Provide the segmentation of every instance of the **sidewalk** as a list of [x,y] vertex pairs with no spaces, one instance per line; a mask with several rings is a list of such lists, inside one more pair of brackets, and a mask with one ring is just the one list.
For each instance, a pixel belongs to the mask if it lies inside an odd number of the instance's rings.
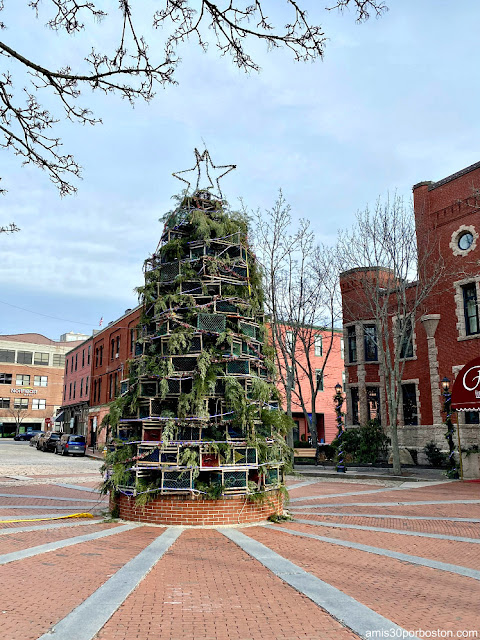
[[306,477],[335,477],[339,478],[364,479],[396,480],[402,482],[447,481],[444,470],[434,468],[412,467],[406,467],[402,469],[402,476],[394,476],[391,468],[375,467],[364,467],[348,466],[346,473],[337,473],[334,467],[320,464],[318,466],[312,465],[303,465],[295,464],[294,471]]
[[87,447],[86,450],[86,456],[94,459],[98,459],[103,461],[105,459],[103,453],[103,447],[99,449],[94,449],[91,447]]

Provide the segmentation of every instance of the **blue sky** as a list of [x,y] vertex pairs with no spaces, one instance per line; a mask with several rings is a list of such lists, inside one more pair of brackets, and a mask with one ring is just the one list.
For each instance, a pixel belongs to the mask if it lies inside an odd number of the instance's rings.
[[[191,44],[181,48],[182,63],[177,72],[178,85],[159,90],[156,99],[149,105],[138,103],[134,110],[121,98],[85,93],[82,100],[105,123],[91,128],[62,122],[57,128],[66,148],[83,167],[83,180],[78,182],[78,194],[61,199],[46,175],[33,167],[22,167],[13,154],[0,149],[0,176],[7,193],[0,198],[0,225],[15,221],[22,231],[10,236],[0,235],[0,334],[38,332],[55,339],[69,330],[91,333],[102,316],[106,324],[137,303],[133,288],[142,283],[142,261],[155,249],[162,228],[157,219],[173,206],[171,198],[182,186],[171,174],[193,166],[193,149],[206,143],[215,164],[236,164],[238,168],[222,181],[223,194],[235,208],[241,196],[250,209],[271,207],[281,187],[296,219],[309,218],[319,240],[333,243],[338,228],[350,225],[356,211],[393,189],[410,198],[412,184],[424,180],[437,180],[480,160],[479,135],[478,25],[480,21],[480,3],[476,0],[389,0],[390,12],[357,25],[352,13],[325,12],[319,0],[302,0],[313,22],[322,24],[329,39],[324,60],[313,64],[294,63],[284,50],[267,54],[260,44],[254,47],[263,71],[248,76],[234,68],[227,58],[217,58],[213,46],[206,55]],[[113,34],[99,24],[87,36],[61,37],[41,27],[47,18],[36,21],[26,2],[7,0],[2,17],[9,28],[1,35],[8,44],[54,68],[100,39],[108,43]],[[264,0],[274,23],[284,24],[287,16],[278,0]],[[104,0],[101,5],[116,8],[115,0]]]

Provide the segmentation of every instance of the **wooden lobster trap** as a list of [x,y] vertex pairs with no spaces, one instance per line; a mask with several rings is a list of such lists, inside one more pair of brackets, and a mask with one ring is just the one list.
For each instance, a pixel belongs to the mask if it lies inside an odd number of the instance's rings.
[[175,491],[191,491],[193,488],[193,473],[192,469],[186,469],[182,470],[163,470],[161,474],[161,488],[162,492]]
[[237,469],[233,470],[227,469],[220,469],[222,470],[211,472],[211,479],[213,483],[223,485],[225,493],[244,493],[248,487],[248,469]]

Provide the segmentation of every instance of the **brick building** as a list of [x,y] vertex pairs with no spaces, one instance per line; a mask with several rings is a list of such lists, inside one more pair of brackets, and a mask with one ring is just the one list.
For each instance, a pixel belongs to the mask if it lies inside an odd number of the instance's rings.
[[49,422],[55,416],[62,403],[63,382],[65,363],[65,354],[77,343],[70,341],[55,341],[36,333],[0,336],[0,421],[3,425],[4,432],[12,432],[23,433],[30,430],[50,428]]
[[[479,241],[480,219],[480,162],[437,182],[420,182],[413,187],[415,220],[419,263],[425,258],[426,244],[425,238],[434,236],[444,262],[444,275],[431,292],[411,328],[411,340],[403,358],[404,363],[398,428],[399,446],[421,452],[426,443],[433,440],[442,449],[447,450],[442,412],[443,404],[441,381],[445,376],[453,382],[461,368],[480,353],[480,330],[478,304],[480,297],[480,245]],[[388,423],[383,378],[375,345],[376,328],[373,319],[366,316],[361,304],[361,280],[368,276],[368,269],[354,269],[340,274],[344,312],[345,361],[347,374],[347,426],[363,424],[370,418],[378,417],[385,427]],[[458,416],[462,444],[466,447],[479,443],[479,412],[461,412]],[[388,269],[369,270],[376,277],[392,278]],[[414,286],[420,286],[412,283],[411,295],[414,295]]]
[[117,320],[108,324],[105,328],[94,335],[91,344],[91,367],[89,395],[90,393],[87,441],[90,446],[99,446],[105,442],[108,435],[105,430],[101,428],[101,423],[104,417],[109,411],[109,405],[120,393],[122,380],[128,379],[128,361],[134,356],[136,339],[136,328],[143,308],[139,306],[133,310],[129,309]]
[[93,336],[89,338],[67,353],[65,359],[65,372],[61,413],[57,415],[56,422],[57,427],[61,425],[62,429],[65,433],[73,433],[87,436],[90,390]]

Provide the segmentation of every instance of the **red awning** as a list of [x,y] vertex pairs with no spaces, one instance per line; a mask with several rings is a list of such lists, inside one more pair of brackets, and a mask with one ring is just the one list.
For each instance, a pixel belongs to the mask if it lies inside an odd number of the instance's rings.
[[480,356],[470,361],[457,375],[452,391],[452,396],[451,409],[457,411],[480,411]]

